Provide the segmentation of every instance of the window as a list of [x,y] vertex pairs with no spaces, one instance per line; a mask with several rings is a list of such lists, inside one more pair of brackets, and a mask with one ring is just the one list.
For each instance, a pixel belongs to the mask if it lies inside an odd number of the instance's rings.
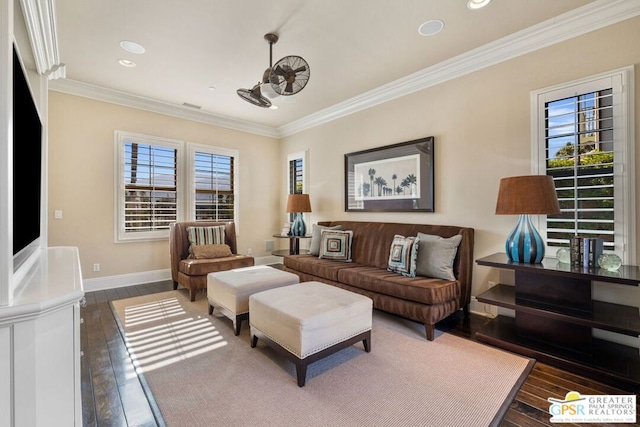
[[[170,224],[179,221],[235,221],[238,234],[238,151],[148,136],[116,131],[116,206],[115,242],[162,239],[168,238]],[[185,144],[189,154],[185,157]],[[185,215],[184,209],[185,203],[188,208]]]
[[190,170],[192,172],[190,194],[191,198],[190,207],[190,217],[198,221],[237,221],[237,194],[237,172],[238,152],[234,150],[195,145],[190,145]]
[[[305,192],[307,187],[306,183],[307,179],[306,171],[307,155],[307,151],[298,152],[289,154],[287,158],[288,162],[288,179],[287,190],[288,194],[301,194]],[[289,222],[293,222],[294,217],[294,213],[289,213]]]
[[299,194],[303,193],[303,158],[296,158],[289,161],[289,194]]
[[116,132],[116,153],[118,154],[116,204],[117,208],[116,241],[145,240],[163,238],[167,238],[170,223],[177,221],[181,216],[180,177],[180,161],[182,150],[182,143],[175,141],[120,132]]
[[633,147],[632,96],[628,86],[633,79],[632,69],[628,68],[607,74],[532,93],[534,108],[534,153],[537,158],[534,173],[553,176],[562,214],[546,217],[546,222],[540,226],[540,231],[545,235],[550,252],[560,247],[567,247],[571,236],[598,237],[604,240],[604,250],[614,251],[626,261],[635,260],[635,221],[633,185],[634,176],[633,163]]

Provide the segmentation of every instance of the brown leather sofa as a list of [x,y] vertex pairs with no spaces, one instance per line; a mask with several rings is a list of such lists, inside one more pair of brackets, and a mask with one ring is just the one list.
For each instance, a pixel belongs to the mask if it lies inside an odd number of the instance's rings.
[[[190,301],[195,301],[197,291],[207,287],[207,273],[252,266],[254,265],[254,257],[237,253],[235,226],[234,222],[183,222],[181,223],[173,223],[170,228],[170,251],[173,288],[177,290],[179,284],[190,290]],[[188,227],[207,227],[225,224],[225,242],[230,248],[233,255],[219,258],[203,259],[195,259],[189,258],[189,251],[190,243],[187,230]]]
[[[367,296],[373,300],[374,308],[424,323],[427,340],[435,339],[435,324],[462,308],[466,317],[468,313],[471,295],[474,241],[474,229],[454,226],[345,221],[318,222],[323,226],[341,226],[343,230],[351,230],[353,234],[351,253],[352,263],[325,259],[306,254],[285,256],[283,261],[285,270],[297,274],[301,281],[319,281]],[[404,236],[416,236],[418,232],[440,236],[447,238],[460,234],[462,239],[458,247],[453,266],[455,281],[420,276],[408,277],[387,270],[391,243],[396,234]]]

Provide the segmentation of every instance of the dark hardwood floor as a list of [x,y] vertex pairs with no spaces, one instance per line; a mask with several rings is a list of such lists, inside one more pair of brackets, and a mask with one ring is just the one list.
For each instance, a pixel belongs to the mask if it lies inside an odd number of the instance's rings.
[[[134,426],[165,426],[163,420],[154,417],[155,402],[153,398],[147,399],[142,383],[136,375],[108,301],[141,295],[172,290],[172,281],[166,281],[109,290],[86,293],[87,305],[80,310],[83,321],[81,328],[81,347],[83,354],[81,361],[82,381],[83,426],[127,427]],[[537,362],[511,405],[500,426],[550,426],[547,397],[562,399],[568,391],[577,391],[583,394],[635,394],[628,390],[622,390]],[[468,319],[455,315],[437,325],[440,329],[472,340],[476,331],[490,319],[472,314]],[[583,426],[593,427],[599,425],[590,423]]]

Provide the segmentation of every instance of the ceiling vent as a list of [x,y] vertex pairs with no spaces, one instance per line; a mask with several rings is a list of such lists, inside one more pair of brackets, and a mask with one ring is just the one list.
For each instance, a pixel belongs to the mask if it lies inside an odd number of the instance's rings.
[[189,108],[197,109],[201,109],[202,107],[198,105],[193,104],[185,102],[184,101],[182,105]]

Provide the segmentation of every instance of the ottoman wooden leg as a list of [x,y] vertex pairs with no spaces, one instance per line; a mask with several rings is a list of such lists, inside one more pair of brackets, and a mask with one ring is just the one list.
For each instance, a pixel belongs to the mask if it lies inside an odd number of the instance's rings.
[[249,317],[249,313],[242,313],[244,314],[236,315],[233,321],[234,327],[234,332],[237,337],[240,333],[242,323],[243,319],[248,321]]
[[367,353],[371,352],[371,343],[370,345],[371,337],[371,331],[369,331],[367,335],[363,340],[363,346],[365,350]]
[[208,314],[211,315],[212,315],[212,314],[214,310],[214,306],[210,304],[208,306]]
[[257,344],[258,340],[258,338],[255,334],[254,336],[253,334],[251,344],[251,348],[255,348]]
[[303,387],[304,386],[306,381],[307,363],[303,360],[299,360],[294,364],[296,364],[296,368],[297,382],[299,387]]

